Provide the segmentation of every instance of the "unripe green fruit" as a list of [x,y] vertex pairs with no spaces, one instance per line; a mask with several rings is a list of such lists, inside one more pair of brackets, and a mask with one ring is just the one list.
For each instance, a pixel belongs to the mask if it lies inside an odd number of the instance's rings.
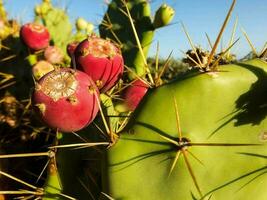
[[153,24],[154,26],[154,28],[159,28],[167,25],[171,22],[173,18],[175,13],[174,9],[166,4],[162,4],[161,6],[156,12]]
[[90,35],[92,34],[94,29],[94,25],[91,23],[87,23],[86,29],[86,33]]
[[80,19],[79,17],[76,21],[76,26],[77,30],[85,30],[87,28],[87,24],[88,24],[86,20],[85,19],[80,17]]

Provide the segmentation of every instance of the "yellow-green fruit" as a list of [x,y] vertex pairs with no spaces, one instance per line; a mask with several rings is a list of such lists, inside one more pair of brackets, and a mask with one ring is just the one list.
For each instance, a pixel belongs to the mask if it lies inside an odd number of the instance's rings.
[[174,9],[166,4],[163,4],[156,12],[155,17],[153,22],[154,28],[159,28],[167,25],[171,22],[173,18],[175,13]]
[[94,29],[94,25],[91,23],[87,23],[86,29],[86,33],[90,35],[93,33]]
[[80,19],[79,17],[76,21],[76,26],[77,30],[85,30],[87,28],[87,24],[88,24],[86,20],[85,19],[80,17]]

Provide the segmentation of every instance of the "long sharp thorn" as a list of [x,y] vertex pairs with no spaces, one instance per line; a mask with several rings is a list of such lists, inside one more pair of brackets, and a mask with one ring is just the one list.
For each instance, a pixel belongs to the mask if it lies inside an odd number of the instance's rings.
[[50,160],[49,159],[43,168],[35,183],[39,183],[38,182],[42,176],[45,171],[45,170],[49,164]]
[[111,130],[109,128],[106,118],[105,119],[104,113],[101,106],[99,96],[98,98],[97,94],[95,94],[96,99],[99,109],[101,116],[103,122],[108,135],[112,134],[111,133]]
[[0,171],[0,174],[6,177],[15,181],[31,188],[35,190],[37,189],[37,187],[30,184],[24,181],[9,174],[2,171]]
[[161,71],[160,72],[160,73],[156,81],[156,85],[158,85],[162,76],[166,70],[168,68],[172,53],[174,52],[172,50],[168,57]]
[[210,146],[225,147],[223,146],[227,147],[244,146],[260,146],[263,144],[249,143],[197,143],[191,142],[190,141],[189,146]]
[[109,145],[109,143],[107,142],[98,142],[96,143],[83,143],[71,144],[61,145],[57,145],[49,147],[50,149],[57,148],[66,148],[81,147],[91,147],[101,145]]
[[25,194],[23,195],[30,194],[39,195],[43,195],[43,193],[35,191],[23,190],[19,190],[15,191],[0,191],[1,196],[2,195],[6,195],[4,194],[9,195],[7,194],[12,195],[21,195]]
[[171,143],[177,146],[179,146],[179,143],[176,141],[164,136],[159,134],[159,136],[165,140],[166,140]]
[[173,96],[175,110],[176,118],[176,123],[178,134],[179,141],[181,141],[182,137],[182,134],[180,124],[180,120],[178,110],[177,102],[175,97]]
[[213,64],[210,68],[211,68],[211,69],[216,67],[219,62],[226,53],[239,41],[239,38],[233,43],[223,52],[222,53],[219,57]]
[[91,200],[96,200],[94,196],[90,190],[81,179],[77,177],[78,180],[82,186],[88,193],[91,197],[93,199]]
[[0,60],[0,62],[2,62],[10,60],[16,57],[18,55],[11,55],[7,57]]
[[0,155],[0,159],[9,158],[15,158],[30,157],[34,157],[45,156],[49,156],[49,152],[43,152],[41,153],[28,153],[16,154],[12,154]]
[[103,192],[101,192],[101,194],[108,198],[110,200],[116,200],[113,198],[109,195]]
[[200,63],[198,63],[191,57],[184,52],[180,50],[184,55],[188,58],[198,67],[200,67],[199,64]]
[[82,137],[78,134],[74,132],[71,132],[71,133],[80,139],[84,142],[89,142],[87,140]]
[[124,65],[124,66],[126,69],[127,70],[132,73],[133,73],[134,76],[138,78],[138,79],[146,84],[150,87],[152,87],[152,85],[147,81],[143,79],[135,72],[130,68],[128,66]]
[[77,199],[65,194],[61,193],[59,193],[59,195],[68,199],[73,200],[77,200]]
[[248,35],[244,29],[245,28],[241,28],[241,30],[246,39],[249,44],[249,46],[250,46],[252,51],[254,55],[258,57],[259,56],[255,48],[250,39]]
[[[119,93],[133,84],[136,80],[135,78],[134,80],[133,80],[129,83],[126,84],[118,90],[111,94],[114,95],[115,95]],[[145,82],[141,77],[141,79],[146,85],[146,80]]]
[[202,165],[204,166],[204,164],[201,160],[196,157],[198,156],[196,156],[191,152],[188,150],[187,151],[188,153]]
[[181,152],[182,151],[178,150],[175,157],[170,170],[168,176],[169,177],[170,177],[177,163],[177,162],[179,159]]
[[182,151],[186,165],[191,176],[195,186],[198,192],[201,197],[203,196],[199,186],[197,182],[197,180],[192,168],[189,161],[187,157],[186,150],[182,149],[181,151]]
[[185,33],[187,38],[194,53],[197,59],[198,65],[199,67],[203,67],[203,63],[202,63],[196,50],[195,45],[194,45],[188,32],[185,27],[185,25],[181,22],[182,27],[184,32]]
[[216,51],[217,47],[219,43],[223,33],[228,22],[234,7],[236,2],[236,0],[233,0],[233,1],[230,8],[224,21],[219,33],[212,49],[211,53],[209,55],[208,59],[207,66],[209,66],[213,58]]
[[[231,46],[233,43],[236,30],[238,22],[238,17],[237,17],[234,24],[231,35],[231,38],[229,42],[228,46]],[[230,48],[226,55],[229,56],[230,54]]]
[[211,41],[210,38],[206,32],[205,35],[208,41],[208,43],[211,49],[212,49],[212,45],[213,46]]
[[157,47],[155,61],[155,80],[157,80],[159,71],[159,42],[157,42]]

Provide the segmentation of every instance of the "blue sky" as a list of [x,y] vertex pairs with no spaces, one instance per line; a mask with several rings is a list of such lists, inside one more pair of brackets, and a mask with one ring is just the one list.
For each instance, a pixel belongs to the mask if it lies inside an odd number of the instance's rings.
[[[213,43],[214,42],[230,5],[232,0],[166,0],[162,1],[158,0],[151,0],[152,14],[163,2],[173,6],[176,12],[173,25],[157,30],[153,44],[150,51],[150,55],[154,55],[157,41],[160,43],[160,53],[161,57],[167,57],[169,53],[173,50],[173,56],[179,58],[183,56],[180,50],[185,51],[190,48],[187,40],[182,30],[180,22],[182,21],[185,25],[195,44],[200,45],[204,48],[209,48],[205,33],[207,33],[210,37]],[[267,40],[267,25],[266,21],[267,17],[267,0],[237,0],[237,3],[227,28],[223,36],[222,46],[226,46],[230,38],[232,27],[237,16],[238,18],[238,24],[236,38],[240,37],[239,42],[233,47],[233,51],[239,58],[247,54],[250,50],[249,46],[241,32],[241,27],[244,28],[258,51],[260,51]],[[73,22],[78,16],[82,17],[96,25],[100,23],[104,12],[107,7],[104,2],[104,0],[54,0],[53,3],[62,7],[68,6],[68,12]],[[4,0],[7,9],[9,13],[10,17],[15,17],[21,19],[25,22],[31,21],[33,17],[33,6],[37,4],[42,0]]]

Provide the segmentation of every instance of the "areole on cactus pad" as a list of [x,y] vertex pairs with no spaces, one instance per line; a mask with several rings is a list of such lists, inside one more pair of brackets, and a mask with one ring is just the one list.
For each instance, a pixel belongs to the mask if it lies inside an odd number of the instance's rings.
[[119,79],[123,73],[124,65],[123,59],[119,49],[109,40],[105,40],[96,36],[91,36],[86,39],[80,43],[77,47],[75,51],[75,59],[79,67],[93,79],[98,87],[102,92],[105,92],[112,88]]
[[58,130],[64,132],[70,132],[77,131],[83,128],[89,124],[95,117],[99,109],[98,104],[99,93],[97,88],[91,78],[86,74],[80,71],[67,68],[60,68],[62,69],[57,69],[47,74],[41,78],[35,86],[35,90],[33,96],[33,101],[34,105],[38,110],[42,120],[50,127]]
[[218,71],[206,73],[196,72],[190,72],[171,83],[150,91],[135,112],[129,125],[122,134],[118,143],[108,150],[103,173],[105,193],[115,199],[151,199],[155,200],[168,199],[190,200],[195,199],[210,199],[223,200],[227,199],[258,200],[265,199],[267,195],[266,188],[267,152],[266,141],[267,122],[266,118],[267,112],[266,106],[267,98],[267,63],[258,59],[219,67]]

